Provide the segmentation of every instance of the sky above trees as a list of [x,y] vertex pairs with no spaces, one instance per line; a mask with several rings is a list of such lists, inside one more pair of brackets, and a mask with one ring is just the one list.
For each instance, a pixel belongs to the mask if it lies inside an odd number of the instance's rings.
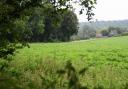
[[[96,19],[100,21],[103,20],[107,21],[108,20],[121,20],[128,19],[128,11],[127,13],[128,7],[128,0],[97,0],[96,10],[95,8],[94,12],[95,14],[94,18],[94,22]],[[83,22],[87,21],[85,14],[81,15],[78,14],[78,8],[76,11],[79,21],[79,22]],[[80,8],[78,6],[75,7]]]

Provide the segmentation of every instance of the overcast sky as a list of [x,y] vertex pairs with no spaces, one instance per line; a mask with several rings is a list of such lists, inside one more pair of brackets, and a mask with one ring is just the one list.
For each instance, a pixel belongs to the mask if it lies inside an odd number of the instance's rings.
[[[106,20],[104,21],[109,20],[121,20],[128,19],[128,0],[98,0],[97,2],[96,9],[94,11],[95,14],[94,19],[96,19],[100,21],[101,20]],[[83,15],[79,15],[78,12],[78,10],[76,10],[77,15],[79,20],[79,22],[83,22],[87,21],[86,17],[83,13]]]

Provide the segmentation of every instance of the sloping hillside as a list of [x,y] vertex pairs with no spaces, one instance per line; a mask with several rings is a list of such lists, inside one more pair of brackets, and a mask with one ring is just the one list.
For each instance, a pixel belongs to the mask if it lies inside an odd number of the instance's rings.
[[94,30],[97,30],[107,28],[111,26],[114,27],[119,27],[128,28],[128,20],[118,20],[116,21],[104,21],[90,22],[81,22],[79,26],[80,28],[80,29],[85,25],[91,26],[92,27],[96,29]]

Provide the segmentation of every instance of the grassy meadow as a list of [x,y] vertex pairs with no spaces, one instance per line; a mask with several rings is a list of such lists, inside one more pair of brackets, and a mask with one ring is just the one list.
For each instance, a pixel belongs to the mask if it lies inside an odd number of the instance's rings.
[[[11,74],[13,77],[13,75],[18,77],[20,81],[18,87],[28,86],[25,88],[28,89],[52,89],[45,86],[43,85],[51,86],[43,82],[46,80],[52,83],[55,79],[57,81],[55,89],[66,89],[61,83],[67,82],[66,78],[59,78],[56,72],[59,69],[63,69],[67,60],[71,60],[71,61],[73,65],[76,69],[78,71],[86,66],[88,69],[83,76],[79,76],[80,81],[82,85],[84,85],[88,87],[88,89],[128,89],[127,85],[128,83],[128,36],[122,36],[124,37],[103,38],[94,39],[88,40],[76,41],[60,43],[32,43],[30,44],[30,48],[25,48],[18,50],[18,51],[14,57],[11,57],[15,60],[12,60],[9,66],[10,66],[8,70]],[[44,80],[39,76],[42,76],[46,79]],[[95,88],[98,87],[99,85],[99,88]]]

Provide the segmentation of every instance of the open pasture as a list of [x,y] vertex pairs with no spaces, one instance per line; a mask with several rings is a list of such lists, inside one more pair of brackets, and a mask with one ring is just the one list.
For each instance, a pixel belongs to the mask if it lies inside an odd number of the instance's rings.
[[[52,80],[56,78],[56,70],[64,67],[67,60],[71,60],[73,65],[76,69],[78,71],[82,68],[86,67],[89,69],[85,72],[84,76],[80,76],[80,82],[84,85],[88,86],[90,88],[88,89],[92,89],[96,86],[101,86],[105,89],[123,89],[127,86],[128,80],[128,36],[127,36],[122,37],[104,38],[103,38],[81,41],[68,42],[60,43],[31,43],[29,48],[20,49],[19,51],[14,58],[10,65],[10,72],[14,71],[16,75],[20,75],[20,73],[23,77],[24,81],[29,79],[34,82],[33,88],[34,87],[39,88],[43,85],[41,85],[41,81],[39,77],[40,74],[49,79]],[[56,89],[63,89],[61,86],[61,88],[57,87]]]

